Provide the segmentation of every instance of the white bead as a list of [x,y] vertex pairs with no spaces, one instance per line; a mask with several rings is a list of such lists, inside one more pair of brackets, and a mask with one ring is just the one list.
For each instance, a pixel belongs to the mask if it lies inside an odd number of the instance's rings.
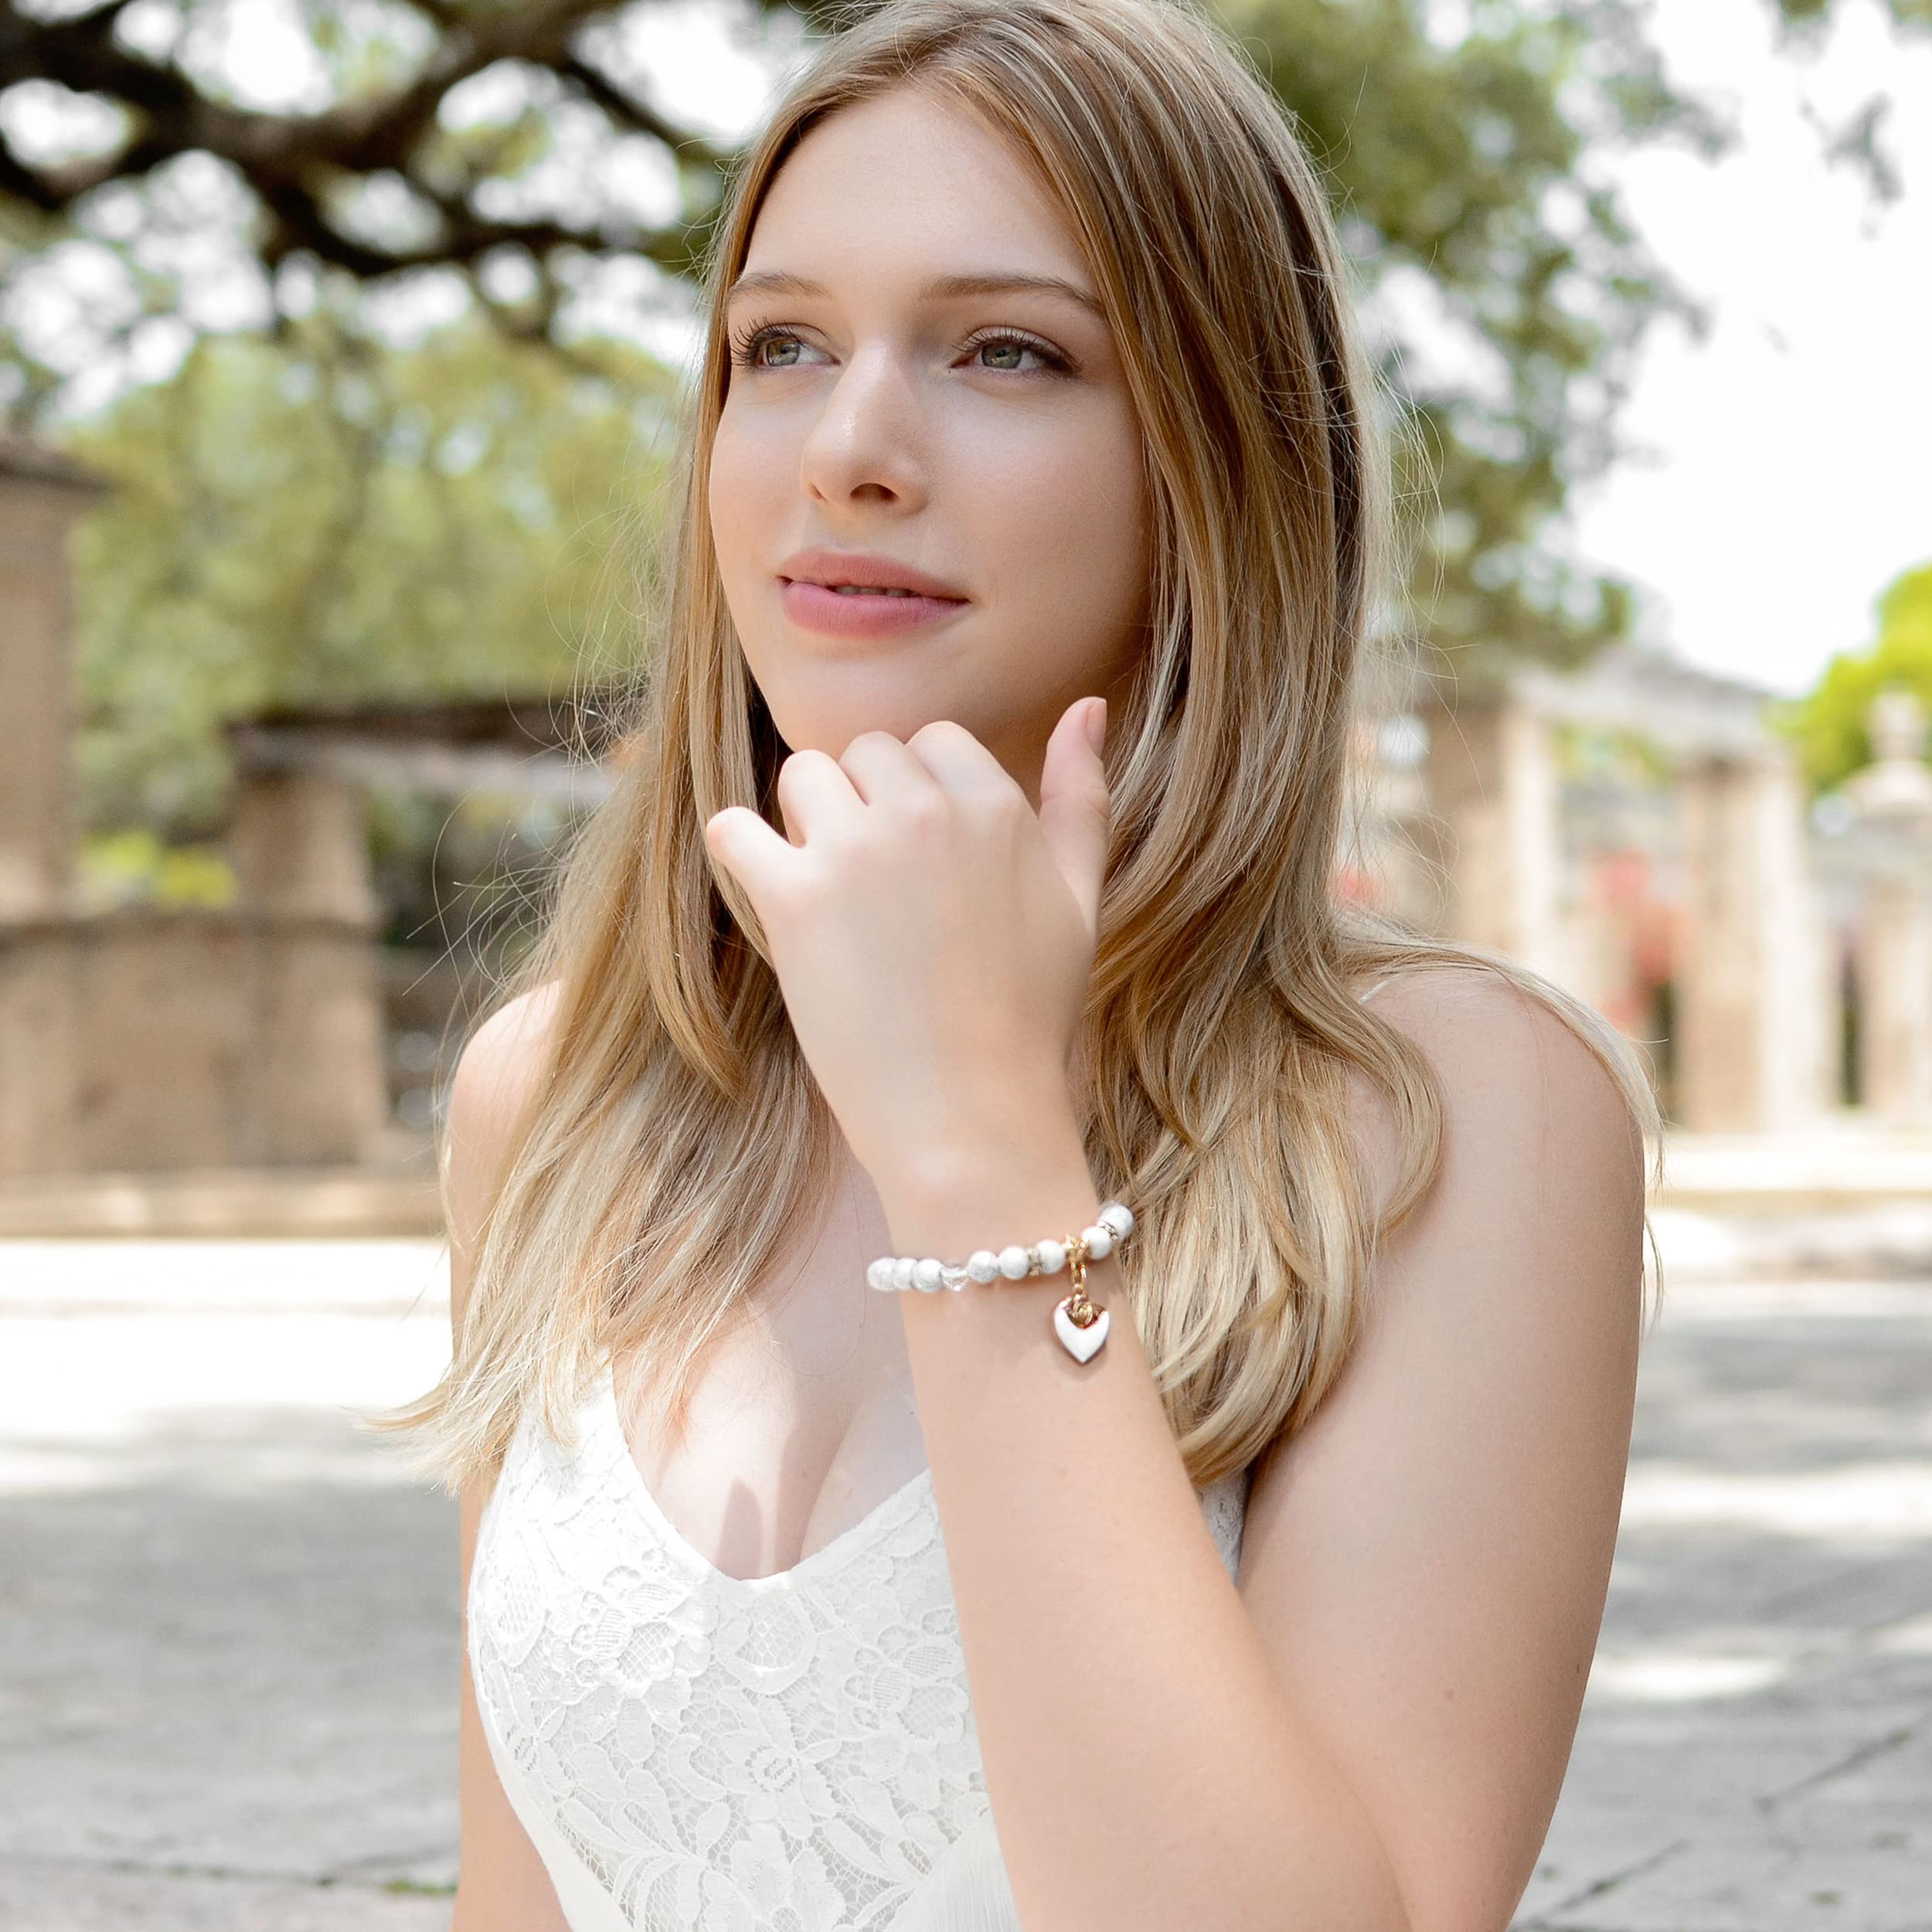
[[967,1272],[974,1282],[984,1284],[992,1282],[1000,1273],[999,1257],[992,1251],[982,1249],[972,1253],[967,1264]]
[[998,1253],[998,1262],[1000,1274],[1009,1279],[1021,1279],[1029,1273],[1031,1260],[1027,1248],[1015,1243],[1005,1248]]
[[893,1266],[893,1287],[901,1292],[913,1288],[916,1262],[912,1257],[895,1257]]
[[1100,1209],[1096,1218],[1097,1222],[1110,1226],[1117,1241],[1124,1241],[1131,1233],[1135,1219],[1131,1212],[1124,1203],[1115,1202],[1109,1203]]
[[1091,1260],[1104,1260],[1111,1254],[1114,1243],[1112,1230],[1102,1223],[1096,1223],[1083,1230],[1083,1236],[1087,1249],[1088,1258]]
[[1066,1244],[1055,1240],[1044,1239],[1036,1244],[1036,1251],[1039,1257],[1042,1273],[1047,1274],[1058,1274],[1065,1268],[1066,1252]]
[[943,1263],[935,1257],[925,1257],[917,1261],[914,1270],[914,1278],[917,1287],[921,1292],[933,1292],[941,1287],[943,1279]]
[[870,1287],[880,1291],[889,1291],[893,1287],[893,1257],[882,1257],[872,1261],[867,1268],[867,1280]]

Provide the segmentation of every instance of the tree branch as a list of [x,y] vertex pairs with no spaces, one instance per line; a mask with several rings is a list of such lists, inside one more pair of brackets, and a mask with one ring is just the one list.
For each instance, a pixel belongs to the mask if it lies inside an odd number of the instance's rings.
[[654,107],[620,88],[580,57],[572,54],[559,63],[557,72],[573,81],[618,124],[655,138],[668,145],[680,160],[692,159],[721,172],[729,162],[726,151],[672,124]]
[[[492,247],[516,243],[538,255],[566,244],[594,250],[616,245],[617,237],[556,221],[495,222],[478,215],[468,201],[430,188],[414,163],[449,90],[502,60],[524,60],[556,73],[599,106],[617,126],[660,140],[681,160],[722,172],[729,155],[618,87],[573,51],[570,42],[586,20],[612,10],[612,0],[545,0],[477,18],[447,0],[416,0],[443,36],[420,73],[400,89],[304,116],[274,116],[231,107],[204,97],[183,73],[128,53],[111,36],[123,0],[76,19],[51,22],[29,19],[11,0],[0,0],[0,88],[29,78],[49,78],[75,91],[114,100],[133,114],[138,131],[115,155],[36,169],[0,146],[0,192],[47,214],[60,214],[108,181],[137,179],[186,151],[205,151],[230,164],[253,189],[272,219],[261,253],[270,268],[299,249],[366,281],[427,266],[468,267]],[[344,234],[325,213],[326,184],[332,174],[361,175],[395,171],[441,214],[445,234],[434,246],[394,252]],[[692,240],[676,225],[645,239],[642,251],[673,273],[689,274],[696,257]]]

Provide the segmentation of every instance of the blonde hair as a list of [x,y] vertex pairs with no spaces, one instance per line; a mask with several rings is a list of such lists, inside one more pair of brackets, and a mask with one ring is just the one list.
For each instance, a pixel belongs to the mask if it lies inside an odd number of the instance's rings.
[[[1503,955],[1430,937],[1336,892],[1351,730],[1373,601],[1386,591],[1394,543],[1376,378],[1356,334],[1346,270],[1316,172],[1240,45],[1194,0],[892,0],[836,32],[790,87],[740,163],[719,214],[705,287],[707,342],[679,441],[665,634],[636,692],[629,753],[557,875],[553,913],[504,994],[553,993],[538,1071],[477,1240],[470,1294],[451,1367],[434,1389],[369,1426],[400,1433],[449,1488],[495,1472],[529,1403],[566,1445],[589,1376],[640,1344],[670,1437],[680,1435],[704,1345],[793,1240],[811,1233],[837,1179],[836,1130],[800,1054],[749,902],[707,855],[702,825],[733,802],[774,815],[774,781],[787,751],[751,682],[722,594],[706,505],[709,461],[729,374],[720,309],[774,175],[807,131],[842,108],[908,85],[972,112],[1037,172],[1077,237],[1107,315],[1142,429],[1154,552],[1149,644],[1108,736],[1114,839],[1084,1026],[1083,1134],[1097,1188],[1134,1205],[1138,1229],[1120,1265],[1179,1449],[1197,1486],[1244,1465],[1312,1415],[1351,1352],[1376,1243],[1426,1192],[1441,1155],[1442,1108],[1427,1057],[1352,995],[1360,977],[1446,961],[1495,974],[1553,1010],[1594,1052],[1662,1153],[1656,1100],[1633,1046],[1596,1010]],[[1403,1151],[1400,1179],[1372,1227],[1342,1101],[1350,1066],[1390,1097]]]

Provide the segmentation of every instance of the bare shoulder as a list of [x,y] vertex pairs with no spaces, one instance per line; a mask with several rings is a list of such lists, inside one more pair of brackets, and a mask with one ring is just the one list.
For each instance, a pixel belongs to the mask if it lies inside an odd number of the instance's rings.
[[467,1248],[499,1182],[511,1133],[540,1075],[562,981],[551,979],[506,1002],[479,1025],[464,1046],[451,1083],[443,1156],[444,1203],[452,1243]]
[[[1447,963],[1409,968],[1389,978],[1369,1002],[1369,1010],[1406,1036],[1432,1066],[1441,1094],[1447,1143],[1439,1189],[1451,1189],[1486,1172],[1500,1183],[1506,1173],[1568,1169],[1615,1190],[1627,1210],[1634,1198],[1640,1210],[1644,1189],[1642,1133],[1617,1082],[1596,1052],[1554,1007],[1491,971]],[[1378,1204],[1393,1187],[1399,1155],[1395,1110],[1386,1095],[1365,1076],[1352,1068],[1347,1079],[1351,1121],[1372,1174]]]
[[563,983],[553,978],[513,998],[490,1014],[478,1027],[464,1045],[452,1083],[452,1103],[460,1093],[471,1111],[499,1106],[505,1098],[517,1098],[535,1077],[549,1032]]
[[[1549,1002],[1484,970],[1430,966],[1403,971],[1369,1006],[1414,1043],[1437,1077],[1443,1112],[1442,1162],[1414,1209],[1386,1239],[1362,1285],[1364,1323],[1343,1369],[1306,1425],[1277,1444],[1257,1469],[1246,1515],[1239,1590],[1291,1699],[1373,1815],[1418,1927],[1509,1923],[1535,1866],[1563,1781],[1605,1602],[1629,1447],[1636,1378],[1642,1260],[1642,1139],[1620,1087],[1592,1047]],[[1384,1195],[1396,1153],[1393,1110],[1370,1081],[1351,1077],[1365,1156],[1381,1164]]]

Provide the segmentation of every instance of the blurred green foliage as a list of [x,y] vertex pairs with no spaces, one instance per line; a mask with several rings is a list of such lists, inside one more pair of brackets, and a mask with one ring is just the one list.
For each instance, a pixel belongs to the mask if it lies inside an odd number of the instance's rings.
[[1406,584],[1408,626],[1436,645],[1461,689],[1473,696],[1524,655],[1573,665],[1629,628],[1633,600],[1626,582],[1563,557],[1546,529],[1574,482],[1607,468],[1619,449],[1614,428],[1633,354],[1645,330],[1666,311],[1701,327],[1701,311],[1632,232],[1605,177],[1607,158],[1621,147],[1671,138],[1716,153],[1723,131],[1702,104],[1672,91],[1645,30],[1642,8],[1626,0],[1562,0],[1543,6],[1494,0],[1469,7],[1469,31],[1452,42],[1430,31],[1430,9],[1413,0],[1226,0],[1223,10],[1274,87],[1328,176],[1342,234],[1375,315],[1400,320],[1380,358],[1410,435],[1397,446],[1398,482],[1413,557]]
[[[558,689],[600,638],[621,661],[641,648],[650,616],[631,574],[657,503],[677,376],[613,334],[622,316],[651,311],[653,277],[699,262],[731,150],[696,126],[628,31],[652,24],[649,8],[570,0],[537,11],[473,0],[424,5],[304,0],[325,112],[262,106],[226,71],[210,0],[151,0],[134,33],[114,5],[8,12],[0,89],[36,88],[83,107],[70,151],[37,154],[0,141],[0,403],[117,482],[79,536],[83,809],[91,827],[143,823],[192,839],[219,824],[227,779],[221,719],[269,703]],[[1631,587],[1565,555],[1554,529],[1572,487],[1617,460],[1617,417],[1643,332],[1668,314],[1700,326],[1701,310],[1626,222],[1611,182],[1620,149],[1666,140],[1718,153],[1729,137],[1717,109],[1672,89],[1651,38],[1645,0],[1219,0],[1322,168],[1374,329],[1398,444],[1408,551],[1399,623],[1427,639],[1472,694],[1526,654],[1572,664],[1631,627]],[[76,422],[63,398],[117,355],[137,379],[152,342],[198,331],[185,362]],[[789,48],[853,12],[849,0],[760,0],[737,14]],[[461,319],[403,347],[377,312],[438,281],[468,303]],[[1801,50],[1856,0],[1765,0]],[[1825,157],[1882,172],[1876,107],[1833,138]],[[1932,0],[1878,0],[1903,29],[1932,26]]]
[[[202,337],[174,380],[133,391],[65,439],[70,451],[113,480],[114,492],[77,532],[82,784],[89,823],[151,822],[192,838],[220,823],[230,777],[220,719],[267,705],[561,689],[613,619],[641,617],[628,572],[646,534],[665,461],[661,413],[672,394],[668,373],[635,352],[608,347],[600,365],[502,337],[474,321],[439,332],[413,349],[389,349],[321,324],[296,327],[284,338]],[[604,641],[622,658],[642,640],[617,635]]]
[[1867,650],[1834,658],[1811,692],[1776,706],[1776,723],[1794,740],[1802,772],[1813,794],[1829,792],[1874,756],[1866,723],[1872,701],[1882,690],[1895,685],[1913,691],[1932,715],[1932,563],[1901,575],[1879,600],[1877,638]]
[[88,835],[82,840],[74,883],[80,908],[91,914],[134,906],[174,908],[192,906],[222,907],[235,903],[238,880],[226,855],[218,845],[169,845],[153,831],[139,827]]

